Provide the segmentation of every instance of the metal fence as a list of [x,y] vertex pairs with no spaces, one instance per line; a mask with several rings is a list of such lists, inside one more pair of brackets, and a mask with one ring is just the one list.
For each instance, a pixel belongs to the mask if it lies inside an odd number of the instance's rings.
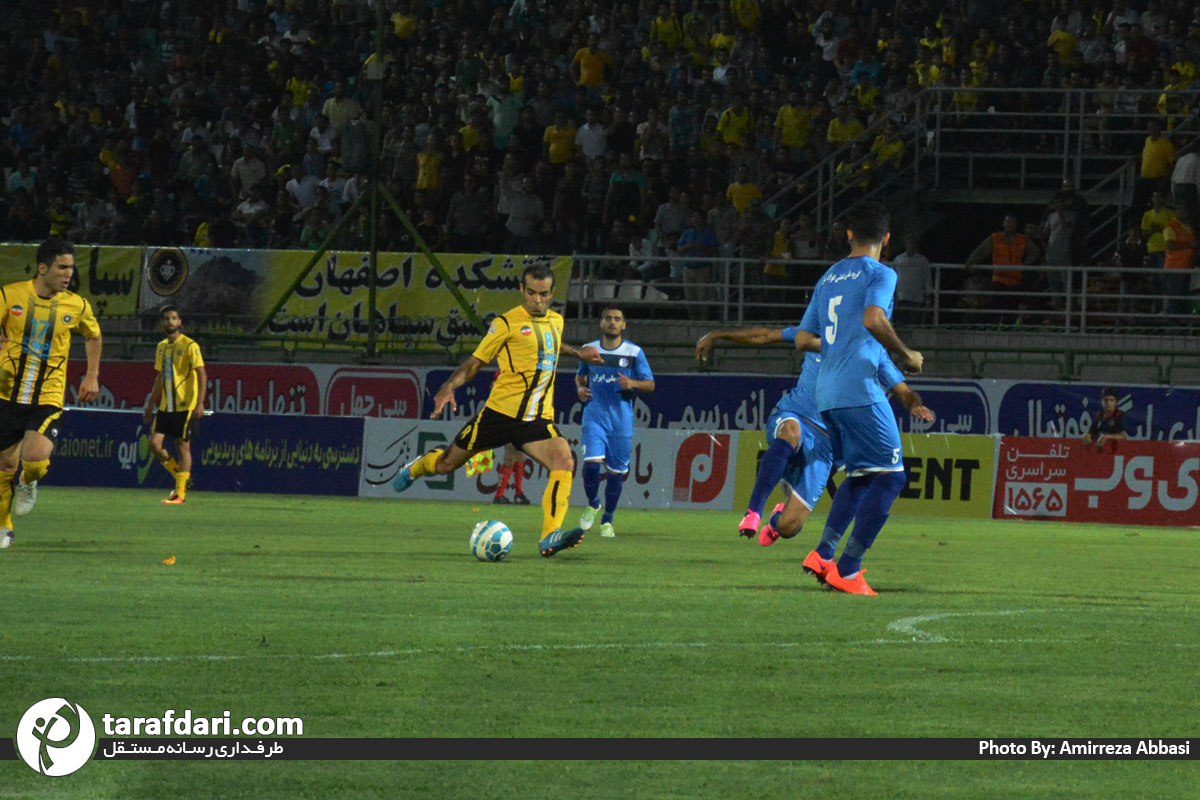
[[[1016,288],[993,282],[991,266],[968,270],[961,264],[931,263],[927,293],[917,302],[897,301],[893,318],[898,328],[932,327],[971,330],[1034,330],[1056,333],[1144,332],[1175,335],[1200,329],[1200,270],[1126,270],[1110,265],[1078,267],[1022,267],[1023,284]],[[830,262],[772,259],[578,256],[568,300],[567,317],[594,320],[606,304],[621,304],[631,317],[713,321],[733,325],[770,321],[789,324],[801,319],[815,285]]]

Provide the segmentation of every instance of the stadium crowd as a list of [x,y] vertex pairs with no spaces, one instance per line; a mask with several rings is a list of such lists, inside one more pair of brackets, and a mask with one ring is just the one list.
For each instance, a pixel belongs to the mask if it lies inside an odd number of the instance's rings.
[[[377,9],[362,0],[102,0],[86,4],[7,4],[0,12],[6,42],[0,52],[0,162],[4,169],[0,241],[35,241],[58,234],[82,243],[317,248],[364,190],[375,136],[381,139],[380,176],[432,250],[837,258],[847,249],[843,233],[816,231],[804,212],[775,221],[763,202],[845,142],[856,144],[845,179],[867,186],[873,171],[902,161],[894,124],[867,129],[876,120],[901,122],[913,96],[927,85],[957,86],[950,102],[958,114],[1030,98],[986,95],[989,87],[1102,87],[1096,112],[1140,110],[1172,120],[1192,111],[1188,92],[1200,87],[1192,54],[1200,52],[1200,6],[1180,0],[1066,0],[996,4],[976,0],[818,3],[813,0],[691,0],[624,2],[517,0],[386,0],[382,65],[375,62]],[[411,249],[412,235],[388,213],[379,231],[382,249]],[[359,213],[333,243],[340,248],[365,244],[365,214]],[[1166,89],[1159,104],[1121,90]],[[767,279],[789,284],[801,276],[768,272]],[[1097,128],[1096,147],[1109,147],[1108,128]]]

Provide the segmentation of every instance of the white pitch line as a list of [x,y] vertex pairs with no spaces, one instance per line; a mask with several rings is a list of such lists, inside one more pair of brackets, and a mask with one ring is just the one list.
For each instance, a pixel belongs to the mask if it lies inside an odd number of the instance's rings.
[[[917,626],[924,623],[952,617],[1005,616],[1019,614],[1043,613],[1059,610],[1049,609],[1029,609],[1027,610],[977,611],[973,612],[944,612],[903,618],[887,625],[888,630],[903,635],[911,636],[914,641],[933,643],[948,643],[951,639],[919,629]],[[1000,640],[996,643],[1018,642],[1026,640]],[[1042,642],[1048,640],[1028,640]]]

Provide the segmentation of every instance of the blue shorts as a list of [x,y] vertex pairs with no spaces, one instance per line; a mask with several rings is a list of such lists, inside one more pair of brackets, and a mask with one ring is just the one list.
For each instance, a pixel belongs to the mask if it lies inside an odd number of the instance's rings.
[[789,419],[795,420],[800,426],[800,447],[788,461],[783,476],[783,480],[789,492],[810,510],[814,508],[825,490],[833,465],[833,452],[829,436],[810,420],[791,412],[781,412],[776,408],[768,419],[766,431],[767,447],[771,445],[776,438],[777,431],[782,422]]
[[584,460],[602,460],[608,472],[622,474],[628,472],[631,451],[632,433],[607,431],[604,425],[594,424],[584,424],[582,430],[581,441]]
[[871,405],[834,409],[822,412],[834,450],[848,475],[853,476],[876,472],[900,472],[904,470],[902,458],[902,446],[896,421],[889,404],[884,402]]

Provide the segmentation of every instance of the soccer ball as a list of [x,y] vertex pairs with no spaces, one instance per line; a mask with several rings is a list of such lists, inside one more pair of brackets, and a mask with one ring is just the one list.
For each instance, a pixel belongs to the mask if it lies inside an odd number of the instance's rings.
[[492,520],[479,522],[475,527],[470,538],[470,548],[475,557],[481,561],[493,562],[506,560],[511,550],[514,541],[512,533],[504,523]]

